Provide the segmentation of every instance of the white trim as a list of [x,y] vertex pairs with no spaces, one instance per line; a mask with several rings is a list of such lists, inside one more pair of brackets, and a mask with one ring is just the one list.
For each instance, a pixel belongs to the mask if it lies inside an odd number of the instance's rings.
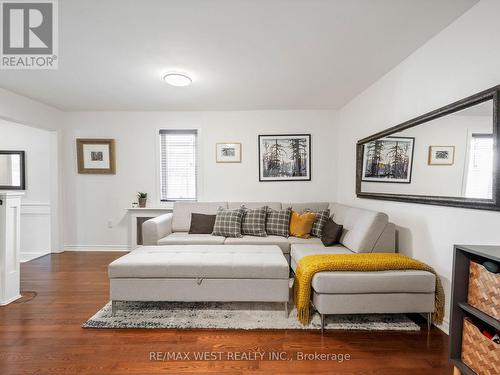
[[[448,335],[449,333],[449,322],[447,318],[444,318],[442,324],[437,324],[433,323],[431,324],[435,326],[439,329]],[[421,316],[425,319],[427,318],[426,314],[421,314]]]
[[22,296],[20,293],[19,295],[2,301],[0,301],[0,306],[4,306],[9,304],[21,298]]
[[174,204],[173,202],[168,202],[164,205],[166,206],[158,207],[147,207],[143,208],[137,207],[128,208],[125,210],[133,212],[154,211],[159,211],[172,212]]
[[23,263],[30,261],[43,256],[51,254],[50,252],[21,252],[20,257],[20,262]]
[[49,202],[35,202],[31,203],[21,203],[21,215],[43,215],[50,216],[51,214],[51,207]]
[[434,324],[436,325],[435,326],[448,335],[449,333],[449,322],[447,318],[443,319],[443,323],[439,325]]
[[65,245],[64,247],[64,251],[104,251],[102,252],[111,251],[130,251],[130,249],[128,245]]

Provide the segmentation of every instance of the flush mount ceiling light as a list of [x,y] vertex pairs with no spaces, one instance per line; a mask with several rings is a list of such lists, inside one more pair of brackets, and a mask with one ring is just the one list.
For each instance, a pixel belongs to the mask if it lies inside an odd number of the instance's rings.
[[192,80],[190,76],[185,73],[175,72],[168,72],[164,74],[163,79],[166,83],[175,86],[179,87],[188,86],[192,83]]

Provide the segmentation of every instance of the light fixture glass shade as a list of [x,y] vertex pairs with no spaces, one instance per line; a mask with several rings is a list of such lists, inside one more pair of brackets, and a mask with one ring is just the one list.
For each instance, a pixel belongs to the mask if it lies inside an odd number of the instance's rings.
[[166,73],[163,77],[163,80],[170,85],[179,87],[186,86],[190,85],[192,83],[192,79],[186,74],[185,73],[173,72],[168,72],[170,73]]

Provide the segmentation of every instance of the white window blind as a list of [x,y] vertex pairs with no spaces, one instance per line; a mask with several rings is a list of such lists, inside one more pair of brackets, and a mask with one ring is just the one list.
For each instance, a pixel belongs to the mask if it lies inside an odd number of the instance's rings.
[[196,148],[197,130],[160,130],[160,181],[161,201],[196,200],[197,196],[196,185],[197,176],[196,155]]
[[493,137],[489,134],[473,134],[470,141],[467,179],[466,188],[466,197],[471,198],[477,198],[492,199],[492,194],[493,159]]

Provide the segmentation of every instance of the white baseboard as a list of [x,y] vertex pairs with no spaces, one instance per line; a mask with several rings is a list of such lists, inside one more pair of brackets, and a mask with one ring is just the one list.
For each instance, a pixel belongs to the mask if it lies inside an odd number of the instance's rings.
[[130,251],[130,249],[128,245],[65,245],[64,247],[64,251],[118,251]]
[[[444,318],[442,324],[437,324],[433,323],[434,327],[435,326],[442,331],[448,335],[449,335],[449,323],[448,319]],[[422,314],[421,314],[424,319],[426,319],[426,315]]]
[[444,319],[442,324],[438,325],[435,324],[435,326],[448,335],[449,335],[449,321],[446,319]]
[[1,301],[0,302],[0,306],[4,306],[9,304],[13,302],[22,297],[23,296],[19,294],[18,296],[12,297],[12,298]]
[[27,262],[40,257],[50,254],[50,252],[22,252],[21,250],[20,257],[20,262],[22,263]]

